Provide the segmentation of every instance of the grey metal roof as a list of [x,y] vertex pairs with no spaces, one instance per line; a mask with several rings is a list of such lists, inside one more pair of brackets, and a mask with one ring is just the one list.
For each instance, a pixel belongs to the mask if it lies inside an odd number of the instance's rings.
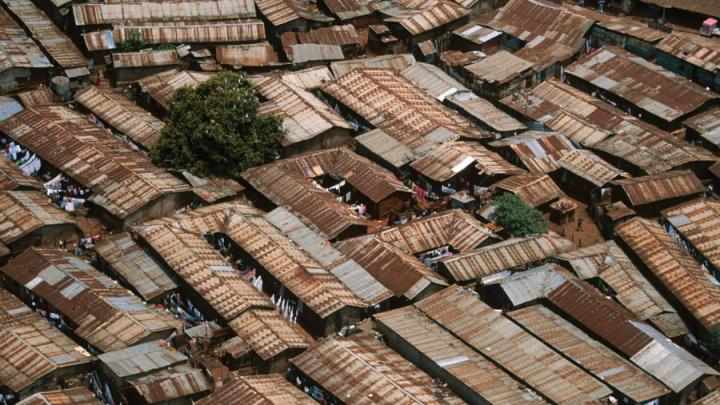
[[153,371],[166,368],[177,364],[186,362],[188,359],[185,355],[173,349],[155,342],[148,342],[123,349],[99,355],[98,359],[103,363],[117,376],[122,378],[126,377],[143,375]]

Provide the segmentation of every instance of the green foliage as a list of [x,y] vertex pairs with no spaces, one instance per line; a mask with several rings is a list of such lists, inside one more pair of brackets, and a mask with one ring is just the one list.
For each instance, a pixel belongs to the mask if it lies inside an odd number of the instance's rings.
[[168,121],[151,153],[152,161],[158,165],[188,170],[198,175],[206,176],[211,175],[239,178],[241,172],[251,167],[260,165],[275,159],[280,150],[280,141],[284,135],[281,122],[277,117],[261,117],[257,115],[258,105],[253,87],[238,73],[226,71],[214,76],[209,80],[193,88],[188,87],[177,90],[170,100]]
[[136,52],[141,50],[145,48],[146,46],[145,42],[141,38],[140,32],[136,30],[132,30],[130,33],[130,37],[127,41],[123,42],[120,46],[120,50],[124,52]]
[[172,44],[160,44],[156,46],[155,45],[154,50],[160,51],[165,50],[176,50],[176,46]]
[[507,230],[513,236],[517,237],[534,234],[543,234],[548,232],[548,221],[543,218],[541,212],[526,203],[515,194],[505,193],[495,198],[493,202],[495,206],[495,210],[492,215],[491,219]]

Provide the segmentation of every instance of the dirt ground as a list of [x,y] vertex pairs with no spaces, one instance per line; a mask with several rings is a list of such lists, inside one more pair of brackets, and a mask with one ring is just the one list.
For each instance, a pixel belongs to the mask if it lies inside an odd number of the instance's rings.
[[[569,219],[566,223],[557,223],[550,221],[550,229],[555,232],[575,242],[578,247],[586,247],[603,241],[604,239],[599,229],[593,221],[588,212],[587,206],[576,200],[572,200],[577,204],[577,208],[573,218]],[[582,218],[582,229],[578,229],[578,223],[580,218]],[[549,214],[545,217],[549,219]]]

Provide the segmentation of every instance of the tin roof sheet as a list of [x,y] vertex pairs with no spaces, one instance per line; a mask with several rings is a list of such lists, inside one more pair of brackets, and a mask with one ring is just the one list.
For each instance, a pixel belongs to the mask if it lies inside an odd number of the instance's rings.
[[[421,34],[444,26],[448,24],[461,19],[469,15],[469,11],[457,3],[443,0],[430,0],[422,2],[415,2],[415,6],[407,3],[408,7],[401,5],[403,11],[383,20],[386,22],[393,22],[398,24],[412,36]],[[379,11],[383,12],[382,7]]]
[[373,404],[381,400],[400,405],[413,404],[459,404],[463,402],[453,394],[437,386],[429,376],[369,334],[363,334],[345,338],[327,338],[291,360],[292,364],[335,396],[358,405]]
[[422,312],[461,339],[476,350],[489,358],[555,403],[571,403],[603,398],[613,393],[609,388],[570,362],[501,314],[481,301],[477,294],[454,285],[415,304]]
[[75,4],[72,5],[74,18],[76,26],[95,25],[102,25],[131,22],[172,21],[222,20],[256,17],[255,6],[252,0],[194,0],[184,1],[137,1]]
[[720,147],[720,107],[716,107],[705,112],[694,116],[684,122],[685,126],[697,132],[704,139],[714,145]]
[[[517,404],[546,403],[535,392],[523,383],[518,383],[505,371],[478,353],[461,340],[443,328],[414,306],[408,306],[374,315],[381,331],[388,329],[399,336],[405,342],[468,388],[489,403]],[[424,363],[423,359],[418,359],[417,362]]]
[[149,404],[159,403],[189,396],[193,394],[210,391],[211,387],[205,377],[203,370],[190,367],[189,365],[181,365],[173,368],[158,371],[149,375],[132,379],[127,382],[144,398],[144,400]]
[[497,148],[509,147],[522,163],[533,173],[545,174],[550,173],[556,170],[560,167],[558,161],[575,149],[571,142],[562,134],[553,132],[547,132],[529,131],[518,135],[490,142],[489,146]]
[[695,401],[690,404],[694,405],[712,405],[719,402],[720,400],[720,389],[715,389],[715,390],[709,393],[698,400]]
[[16,95],[24,107],[30,107],[38,105],[50,104],[54,104],[54,95],[49,87],[44,87],[42,88],[34,89],[19,93]]
[[34,394],[18,402],[18,405],[97,405],[103,404],[96,398],[94,393],[85,387],[78,387],[63,390],[51,391],[47,391]]
[[453,31],[453,34],[461,37],[480,45],[484,44],[501,36],[502,32],[486,27],[475,22],[471,22]]
[[713,330],[720,322],[720,287],[713,282],[709,273],[705,270],[687,253],[672,238],[658,223],[637,217],[616,226],[616,233],[634,252],[657,278],[707,330]]
[[88,67],[88,61],[75,45],[55,24],[46,14],[29,0],[13,0],[5,3],[10,11],[15,15],[30,32],[32,36],[59,66],[63,68]]
[[305,349],[309,346],[307,341],[299,331],[278,313],[277,309],[258,309],[254,308],[244,312],[229,322],[229,326],[243,341],[247,343],[260,358],[267,360],[288,350]]
[[612,180],[620,177],[624,177],[622,172],[592,152],[587,150],[576,149],[560,158],[557,162],[559,166],[592,183],[597,187],[601,187]]
[[0,193],[0,242],[7,245],[43,228],[61,225],[71,226],[75,224],[74,218],[49,200],[45,194],[37,191],[5,191]]
[[567,5],[566,8],[572,13],[581,15],[589,19],[594,21],[596,25],[605,29],[612,31],[650,43],[655,43],[669,35],[665,32],[649,27],[648,24],[643,24],[639,21],[627,16],[618,16],[599,12],[592,9],[575,5]]
[[491,128],[492,130],[500,132],[521,132],[528,128],[520,122],[503,111],[494,106],[491,102],[468,91],[469,92],[458,92],[450,96],[446,99],[450,105],[462,111]]
[[387,163],[396,168],[401,167],[411,162],[415,159],[415,154],[412,150],[396,139],[386,133],[380,129],[374,129],[354,138],[357,142]]
[[194,87],[208,80],[213,75],[205,73],[186,71],[168,71],[149,76],[138,81],[139,85],[143,92],[147,92],[156,102],[166,109],[169,109],[169,102],[171,97],[177,89],[184,87]]
[[188,358],[182,353],[157,342],[147,342],[115,351],[105,353],[98,356],[98,359],[114,373],[116,377],[123,378],[145,375],[157,371],[181,364],[187,362]]
[[112,54],[112,61],[114,69],[133,68],[163,66],[180,65],[180,60],[176,50],[157,50],[153,51],[130,52],[128,53],[118,52]]
[[676,206],[662,212],[663,217],[706,259],[716,268],[720,268],[720,236],[717,235],[720,230],[720,203],[713,199],[699,199]]
[[256,5],[262,14],[273,26],[278,27],[284,24],[293,22],[297,20],[304,20],[316,22],[332,22],[333,18],[324,14],[315,3],[308,0],[257,0]]
[[411,167],[426,177],[436,181],[443,182],[457,175],[472,164],[479,174],[489,176],[522,174],[526,171],[509,163],[498,154],[487,149],[479,143],[460,141],[455,141],[437,147],[412,163]]
[[563,134],[569,139],[583,146],[590,147],[604,140],[612,135],[612,132],[602,128],[582,117],[566,111],[561,110],[556,116],[548,121],[544,122],[544,125],[556,132]]
[[468,92],[468,89],[437,66],[420,62],[418,62],[409,66],[400,72],[400,75],[425,91],[431,96],[441,102],[450,96],[458,92]]
[[174,327],[164,315],[156,313],[128,291],[120,287],[109,278],[78,258],[58,249],[47,249],[29,248],[0,269],[6,276],[27,288],[36,296],[41,298],[77,325],[74,333],[102,351],[112,351],[133,345],[152,334],[172,331]]
[[547,175],[523,174],[505,178],[495,183],[490,187],[510,192],[516,195],[532,207],[537,207],[560,198],[562,192],[551,178]]
[[716,17],[720,16],[720,4],[713,0],[647,0],[646,3],[653,4],[665,8],[674,8]]
[[260,42],[261,43],[233,45],[220,45],[216,47],[216,57],[219,63],[225,65],[230,65],[237,68],[244,67],[258,67],[280,65],[279,58],[273,47],[266,41]]
[[109,236],[98,241],[94,248],[98,254],[113,270],[119,274],[146,300],[152,300],[176,289],[177,285],[164,271],[158,263],[133,240],[129,233],[125,232]]
[[696,175],[689,171],[674,171],[648,176],[638,177],[630,179],[615,180],[611,183],[620,186],[627,196],[630,202],[634,206],[648,204],[669,199],[703,193],[705,188]]
[[148,150],[156,143],[165,124],[144,109],[122,95],[114,91],[109,84],[105,83],[99,86],[90,86],[76,93],[75,100],[111,126]]
[[286,146],[311,139],[324,133],[334,128],[350,129],[350,125],[335,111],[311,92],[284,81],[279,78],[264,78],[259,80],[251,79],[251,83],[259,94],[274,104],[283,122],[283,126],[287,131],[281,143]]
[[489,83],[501,85],[509,82],[533,67],[533,63],[525,60],[505,50],[501,50],[477,62],[464,66],[463,69],[469,72],[478,80]]
[[670,72],[639,57],[633,55],[619,48],[606,46],[584,57],[580,58],[577,62],[565,69],[565,74],[580,78],[599,88],[614,94],[635,105],[644,111],[654,115],[665,121],[670,122],[694,112],[710,101],[719,97],[708,92],[698,85],[682,77]]
[[648,401],[666,395],[671,391],[640,369],[582,331],[543,306],[531,306],[522,309],[510,312],[509,316],[544,342],[557,350],[579,366],[587,370],[594,376],[628,397],[633,401],[640,402]]
[[337,79],[343,76],[355,69],[361,68],[384,69],[388,69],[398,74],[410,66],[416,63],[414,56],[410,54],[395,54],[393,55],[381,55],[376,57],[355,59],[338,62],[332,62],[330,65],[332,72]]
[[288,55],[288,57],[294,64],[300,64],[308,62],[327,61],[333,61],[342,60],[345,58],[343,54],[342,49],[339,45],[333,45],[321,44],[308,43],[304,44],[294,44],[290,46],[291,51]]
[[102,207],[117,217],[124,218],[132,213],[164,195],[188,191],[188,186],[167,172],[154,166],[146,156],[134,151],[85,117],[65,106],[57,105],[31,107],[0,123],[0,128],[3,132],[76,181],[91,190],[90,201]]
[[678,32],[668,35],[655,46],[658,50],[669,54],[685,62],[710,72],[715,72],[720,66],[720,44],[714,39],[688,33]]
[[197,405],[232,404],[261,405],[313,405],[317,403],[309,396],[288,381],[283,375],[277,374],[267,374],[269,375],[238,376],[225,382],[208,396],[199,400]]
[[295,71],[284,71],[279,73],[279,75],[283,81],[306,90],[313,90],[319,87],[324,83],[334,79],[333,74],[327,66],[317,66]]
[[441,261],[455,280],[462,281],[473,280],[505,270],[538,262],[556,254],[572,250],[574,247],[574,243],[552,232],[546,235],[531,236],[522,238],[513,238],[472,251],[462,253],[446,258]]
[[40,69],[53,67],[53,65],[34,41],[30,38],[26,36],[25,32],[9,14],[4,9],[0,11],[0,71],[5,71],[12,68],[25,68]]
[[0,190],[5,191],[10,191],[16,189],[28,189],[43,190],[43,184],[36,178],[26,174],[10,159],[4,158],[6,159],[0,159]]

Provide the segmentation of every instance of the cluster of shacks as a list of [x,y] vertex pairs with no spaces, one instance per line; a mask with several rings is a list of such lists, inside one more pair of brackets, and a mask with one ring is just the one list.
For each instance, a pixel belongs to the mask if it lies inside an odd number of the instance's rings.
[[[645,0],[598,3],[603,10],[545,0],[160,0],[50,1],[0,1],[0,405],[233,404],[718,404],[720,395],[720,49],[716,28],[720,10],[716,1]],[[240,70],[256,92],[259,116],[278,116],[285,130],[279,159],[247,170],[236,179],[209,177],[154,165],[148,155],[162,134],[175,90],[200,85],[221,70]],[[547,233],[518,236],[494,222],[495,198],[510,193],[539,211],[550,225]]]

